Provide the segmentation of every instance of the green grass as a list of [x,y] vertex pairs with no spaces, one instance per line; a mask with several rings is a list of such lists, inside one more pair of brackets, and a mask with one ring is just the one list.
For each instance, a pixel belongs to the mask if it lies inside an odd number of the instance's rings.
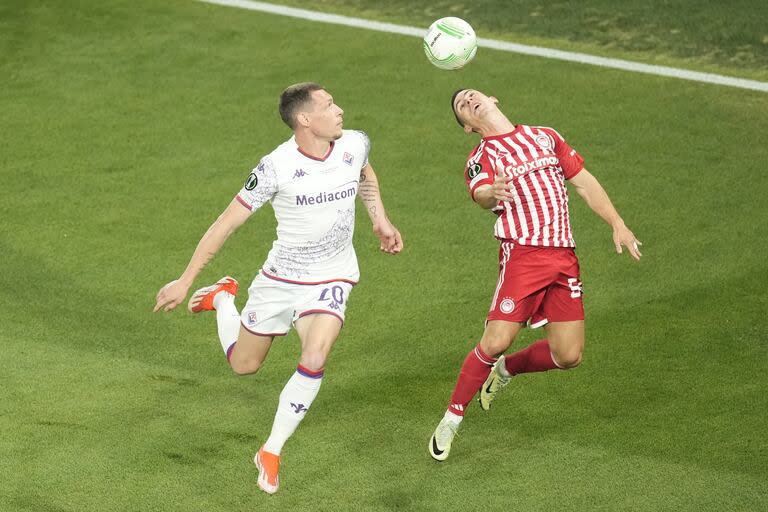
[[655,64],[675,66],[768,81],[768,3],[757,0],[735,0],[724,2],[705,0],[653,0],[641,2],[618,2],[614,0],[567,1],[513,0],[474,0],[470,1],[442,0],[423,2],[411,0],[317,0],[311,3],[304,0],[276,0],[277,3],[336,13],[349,14],[386,21],[426,27],[439,17],[458,16],[470,22],[480,37],[496,38],[560,49],[631,59]]
[[[485,50],[463,72],[440,72],[427,64],[417,39],[331,26],[184,1],[40,2],[13,0],[0,5],[0,215],[0,300],[0,511],[234,510],[482,510],[765,510],[768,504],[766,277],[765,174],[768,95]],[[294,334],[277,343],[259,375],[240,379],[229,372],[216,340],[213,316],[150,313],[157,288],[180,273],[201,234],[235,194],[257,159],[290,135],[276,113],[276,97],[287,84],[310,79],[325,84],[346,112],[345,125],[368,131],[386,205],[405,238],[406,252],[394,258],[381,255],[364,214],[358,217],[356,245],[363,274],[314,408],[286,447],[281,492],[271,498],[257,491],[250,457],[267,436],[280,390],[295,366],[299,344]],[[573,219],[587,294],[588,343],[583,366],[573,371],[523,376],[504,392],[487,415],[472,407],[448,462],[431,461],[425,445],[447,402],[462,359],[479,337],[495,281],[496,249],[490,218],[468,200],[462,177],[463,160],[474,142],[459,132],[447,106],[451,91],[465,84],[496,94],[513,120],[557,127],[581,152],[645,247],[640,265],[613,254],[609,230],[574,196]],[[201,276],[201,284],[229,272],[245,283],[257,272],[275,233],[269,208],[254,215]],[[517,346],[536,340],[539,332],[525,332]]]

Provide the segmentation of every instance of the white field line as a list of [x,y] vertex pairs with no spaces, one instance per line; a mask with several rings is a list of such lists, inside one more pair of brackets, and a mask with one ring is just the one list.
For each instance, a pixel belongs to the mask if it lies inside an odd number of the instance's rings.
[[[618,59],[606,58],[587,54],[512,43],[498,40],[478,38],[478,46],[504,51],[622,70],[668,77],[745,89],[768,92],[768,82],[763,82],[664,66],[652,65]],[[233,7],[320,22],[348,26],[370,30],[406,35],[422,38],[426,32],[426,28],[421,28],[374,21],[358,18],[325,13],[273,4],[248,0],[199,0],[206,3]]]

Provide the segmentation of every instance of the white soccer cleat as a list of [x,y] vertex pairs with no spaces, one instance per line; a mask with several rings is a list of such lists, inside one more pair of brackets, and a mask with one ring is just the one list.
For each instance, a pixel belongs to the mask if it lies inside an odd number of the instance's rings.
[[429,447],[430,455],[436,460],[441,461],[446,460],[450,452],[452,442],[457,433],[460,423],[452,420],[446,414],[438,425],[430,440]]
[[493,366],[489,375],[480,390],[478,400],[482,409],[486,411],[490,409],[491,403],[499,390],[507,385],[511,379],[511,376],[506,376],[501,373],[501,368],[504,364],[504,356],[500,356]]

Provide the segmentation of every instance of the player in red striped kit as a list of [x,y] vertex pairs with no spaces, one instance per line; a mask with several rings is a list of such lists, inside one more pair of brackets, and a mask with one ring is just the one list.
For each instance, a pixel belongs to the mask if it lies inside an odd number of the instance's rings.
[[[470,153],[465,171],[465,179],[472,199],[482,207],[496,213],[495,237],[500,240],[500,271],[483,335],[479,343],[465,358],[447,411],[430,439],[429,450],[433,458],[445,461],[468,404],[479,390],[481,407],[487,410],[497,392],[517,374],[577,367],[581,361],[584,344],[584,314],[579,266],[569,220],[567,179],[595,213],[611,226],[616,250],[621,255],[624,246],[635,260],[640,260],[639,242],[625,225],[601,185],[584,167],[582,157],[552,128],[513,124],[497,107],[498,100],[473,89],[461,89],[452,96],[452,108],[457,120],[467,134],[478,133],[482,138],[480,144]],[[545,326],[546,337],[517,352],[502,357],[521,329],[530,322],[531,327]]]

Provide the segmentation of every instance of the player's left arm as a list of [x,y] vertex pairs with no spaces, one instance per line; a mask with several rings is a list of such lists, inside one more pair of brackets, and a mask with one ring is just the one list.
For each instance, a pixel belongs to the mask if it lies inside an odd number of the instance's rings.
[[575,188],[578,194],[584,199],[588,206],[612,228],[615,247],[618,254],[623,253],[622,246],[626,247],[633,258],[638,262],[641,256],[639,248],[642,244],[626,226],[623,220],[616,210],[606,192],[596,178],[585,169],[581,169],[577,174],[571,177],[569,181]]
[[367,163],[361,170],[359,182],[359,196],[365,207],[373,226],[373,230],[380,241],[380,249],[389,254],[397,254],[402,250],[403,244],[401,235],[395,226],[391,223],[386,214],[380,193],[378,179],[370,163]]

